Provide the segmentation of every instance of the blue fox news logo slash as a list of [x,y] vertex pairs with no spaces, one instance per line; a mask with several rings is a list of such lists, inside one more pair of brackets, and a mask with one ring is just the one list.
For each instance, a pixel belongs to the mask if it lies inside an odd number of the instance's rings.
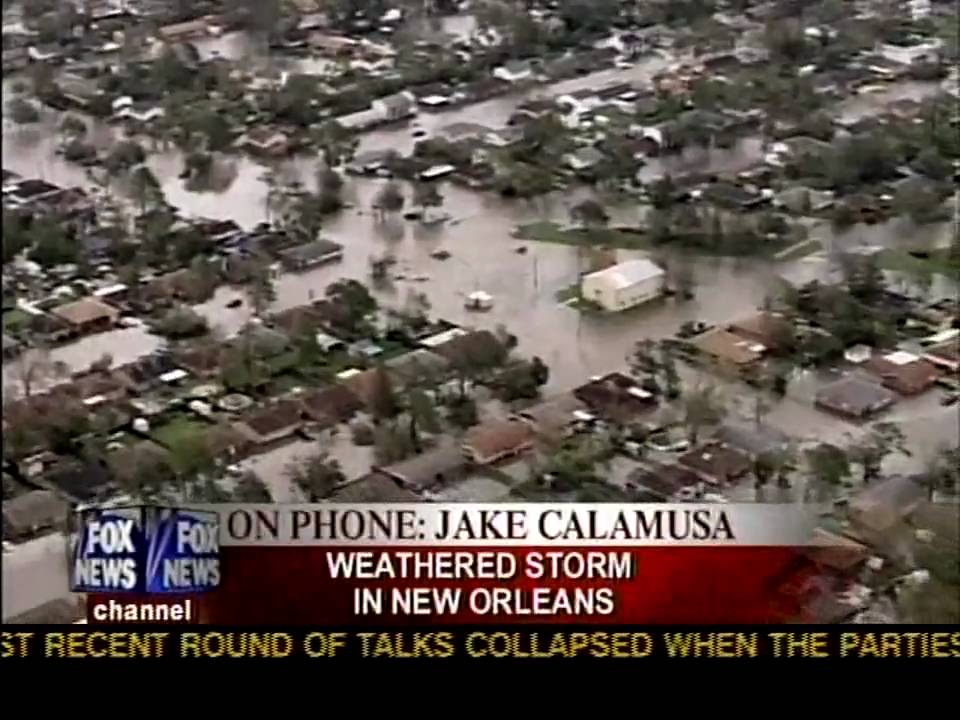
[[72,578],[72,590],[84,592],[193,593],[217,587],[220,581],[219,527],[216,513],[174,508],[143,507],[86,510],[80,513],[80,528],[76,537]]

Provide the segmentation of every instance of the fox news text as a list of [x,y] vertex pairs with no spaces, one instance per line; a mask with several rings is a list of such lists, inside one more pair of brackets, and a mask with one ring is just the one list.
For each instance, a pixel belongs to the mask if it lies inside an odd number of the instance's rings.
[[162,622],[244,625],[285,623],[298,625],[427,627],[490,624],[770,623],[803,621],[817,564],[810,556],[826,549],[816,535],[816,508],[776,505],[455,504],[378,505],[203,505],[191,509],[134,508],[86,513],[80,518],[73,557],[74,589],[85,594],[89,623]]

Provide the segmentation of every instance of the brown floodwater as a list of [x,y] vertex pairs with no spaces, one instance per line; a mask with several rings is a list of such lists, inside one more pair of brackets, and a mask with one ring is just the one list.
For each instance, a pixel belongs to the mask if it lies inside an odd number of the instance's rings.
[[[571,387],[592,375],[623,367],[624,357],[638,338],[670,336],[687,319],[721,322],[750,312],[771,292],[774,266],[766,261],[690,259],[698,284],[696,300],[684,304],[669,300],[613,317],[587,316],[557,302],[555,294],[576,281],[580,265],[576,249],[562,245],[517,242],[510,233],[518,224],[546,219],[567,222],[570,204],[591,192],[582,188],[568,195],[514,202],[444,184],[444,207],[453,219],[443,227],[428,228],[396,218],[378,222],[368,210],[382,180],[348,177],[344,195],[355,206],[328,220],[323,235],[344,245],[344,261],[302,273],[281,275],[277,283],[276,311],[307,303],[338,277],[368,278],[370,257],[390,253],[398,259],[394,271],[416,280],[398,280],[378,294],[386,304],[402,305],[411,291],[428,295],[434,315],[471,326],[494,328],[502,323],[520,338],[520,353],[540,355],[552,367],[550,389]],[[191,192],[178,177],[183,162],[179,153],[170,151],[152,155],[148,163],[159,179],[167,200],[188,215],[235,220],[248,229],[266,218],[266,167],[245,155],[230,159],[232,182],[214,192]],[[86,172],[55,155],[55,114],[49,112],[40,126],[3,132],[4,167],[27,176],[37,176],[59,184],[92,186]],[[55,355],[77,369],[90,365],[108,348],[119,363],[153,351],[159,342],[138,328],[98,335],[56,350]],[[702,151],[649,164],[669,173],[694,166],[702,170],[731,171],[759,159],[759,141],[749,137],[728,150]],[[419,116],[424,128],[458,121],[481,122],[495,128],[503,124],[522,97],[503,97],[447,113]],[[197,308],[229,336],[250,317],[247,308],[225,308],[238,291],[222,287],[213,299]],[[904,238],[904,227],[890,225],[856,228],[840,237],[846,245],[867,237],[871,243],[895,244]],[[402,151],[412,138],[407,127],[364,134],[361,148],[394,147]],[[283,164],[280,174],[310,183],[318,159],[303,156]],[[479,315],[463,308],[466,294],[482,289],[494,297],[494,309]],[[630,203],[615,210],[616,221],[629,222],[640,214],[640,207]],[[818,227],[815,234],[829,247],[835,238],[827,225]],[[93,132],[102,142],[108,139],[114,128],[98,125]],[[446,262],[433,259],[431,253],[442,248],[452,254]],[[514,252],[523,243],[530,249],[525,256]],[[655,64],[642,72],[656,73]]]

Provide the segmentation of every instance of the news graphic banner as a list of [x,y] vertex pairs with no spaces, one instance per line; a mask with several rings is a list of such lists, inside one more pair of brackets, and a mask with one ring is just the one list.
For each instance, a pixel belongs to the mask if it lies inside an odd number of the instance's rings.
[[734,659],[810,661],[886,660],[899,659],[954,661],[960,660],[960,633],[953,627],[925,627],[921,630],[897,630],[885,625],[835,628],[796,626],[788,628],[737,626],[695,630],[679,627],[532,627],[519,628],[487,628],[467,627],[422,631],[318,629],[314,627],[245,631],[228,628],[139,628],[135,631],[110,628],[63,629],[33,628],[3,632],[0,657],[23,660],[64,661],[71,664],[77,660],[297,660],[320,663],[325,659],[384,662],[415,659],[433,661],[468,660],[563,661],[585,659],[631,660],[644,663]]
[[208,505],[191,508],[125,508],[84,512],[74,546],[73,588],[88,593],[88,617],[91,622],[184,621],[212,624],[247,624],[439,626],[500,623],[596,623],[600,624],[774,622],[799,619],[805,565],[803,549],[813,541],[817,508],[789,505],[607,504]]

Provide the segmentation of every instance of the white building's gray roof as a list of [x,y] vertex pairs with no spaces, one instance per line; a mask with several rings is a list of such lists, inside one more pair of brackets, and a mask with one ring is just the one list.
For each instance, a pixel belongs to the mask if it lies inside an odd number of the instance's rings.
[[626,261],[586,276],[592,278],[602,278],[612,283],[619,289],[630,287],[654,278],[664,276],[664,270],[648,259],[643,258]]

